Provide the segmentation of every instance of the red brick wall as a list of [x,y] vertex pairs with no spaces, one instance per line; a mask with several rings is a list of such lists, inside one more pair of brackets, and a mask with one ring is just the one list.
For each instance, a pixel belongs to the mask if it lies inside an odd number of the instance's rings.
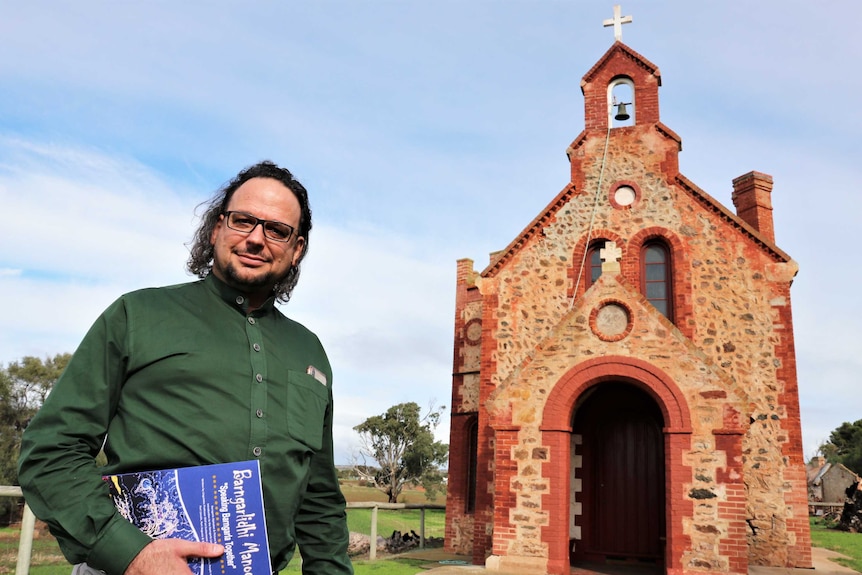
[[777,370],[777,379],[783,383],[783,392],[779,397],[779,403],[785,407],[784,428],[787,432],[786,443],[783,449],[787,459],[787,469],[784,477],[792,487],[787,496],[787,503],[792,509],[793,516],[787,519],[787,529],[795,535],[796,543],[788,549],[786,566],[812,567],[810,528],[808,519],[807,492],[807,482],[803,450],[794,336],[792,329],[792,314],[790,302],[790,289],[788,284],[785,291],[785,305],[779,306],[775,326],[780,339],[776,347],[776,354],[780,361],[780,366]]

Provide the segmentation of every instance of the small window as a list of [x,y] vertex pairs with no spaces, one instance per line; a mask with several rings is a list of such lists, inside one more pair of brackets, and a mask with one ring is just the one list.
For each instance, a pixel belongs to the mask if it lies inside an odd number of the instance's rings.
[[468,423],[467,430],[467,447],[468,459],[466,489],[466,500],[465,511],[469,514],[475,511],[477,485],[478,453],[478,418],[474,418]]
[[672,274],[669,250],[662,242],[650,242],[644,246],[642,253],[642,286],[645,297],[653,306],[669,319],[673,320],[671,282]]
[[587,255],[587,273],[585,285],[587,289],[601,276],[602,268],[601,250],[605,247],[606,239],[600,239],[592,241],[590,244]]

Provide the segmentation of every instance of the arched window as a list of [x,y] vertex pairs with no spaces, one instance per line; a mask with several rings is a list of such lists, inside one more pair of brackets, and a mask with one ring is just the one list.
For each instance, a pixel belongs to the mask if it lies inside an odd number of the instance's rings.
[[587,266],[585,272],[585,288],[589,288],[601,276],[602,270],[602,263],[600,251],[603,249],[607,240],[603,239],[598,239],[590,242],[587,254]]
[[641,257],[641,268],[642,290],[647,300],[669,319],[673,322],[672,288],[672,269],[670,253],[666,245],[660,241],[651,241],[643,245]]
[[474,416],[467,425],[467,450],[468,458],[466,488],[466,497],[465,512],[469,514],[475,511],[477,483],[478,455],[478,418]]

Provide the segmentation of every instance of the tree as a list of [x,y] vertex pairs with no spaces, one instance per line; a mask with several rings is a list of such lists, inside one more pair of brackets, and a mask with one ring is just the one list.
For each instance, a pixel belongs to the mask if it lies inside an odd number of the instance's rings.
[[831,433],[828,441],[820,446],[819,451],[830,463],[840,463],[849,469],[857,473],[862,472],[862,419],[852,423],[844,422]]
[[[29,356],[10,364],[5,368],[0,368],[0,485],[17,485],[17,459],[19,453],[22,433],[69,362],[71,355],[67,353],[49,357],[44,360]],[[15,502],[8,498],[0,498],[0,518],[8,517],[10,508]]]
[[[426,415],[422,418],[418,404],[409,402],[392,406],[383,414],[368,418],[361,424],[354,427],[360,436],[361,446],[359,452],[364,464],[355,466],[362,479],[371,482],[378,489],[387,494],[389,503],[395,503],[405,486],[412,483],[421,483],[426,491],[426,497],[431,498],[442,485],[443,474],[439,467],[444,464],[448,456],[448,445],[435,440],[433,433],[439,423],[443,407],[436,411],[432,405]],[[366,466],[367,457],[377,462],[378,468]]]
[[0,368],[0,449],[3,457],[0,461],[0,484],[9,485],[17,483],[17,458],[20,447],[21,435],[32,417],[41,406],[45,398],[72,357],[67,353],[49,357],[44,360],[30,356],[9,364],[6,368]]

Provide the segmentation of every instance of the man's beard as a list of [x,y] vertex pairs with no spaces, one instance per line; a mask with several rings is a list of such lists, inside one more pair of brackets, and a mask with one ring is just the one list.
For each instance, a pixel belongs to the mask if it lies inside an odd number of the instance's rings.
[[267,273],[253,278],[241,277],[237,272],[236,268],[232,263],[228,263],[224,271],[225,276],[229,284],[236,288],[241,289],[245,288],[249,291],[253,291],[259,289],[264,288],[268,285],[274,287],[277,282],[277,280],[272,272]]

